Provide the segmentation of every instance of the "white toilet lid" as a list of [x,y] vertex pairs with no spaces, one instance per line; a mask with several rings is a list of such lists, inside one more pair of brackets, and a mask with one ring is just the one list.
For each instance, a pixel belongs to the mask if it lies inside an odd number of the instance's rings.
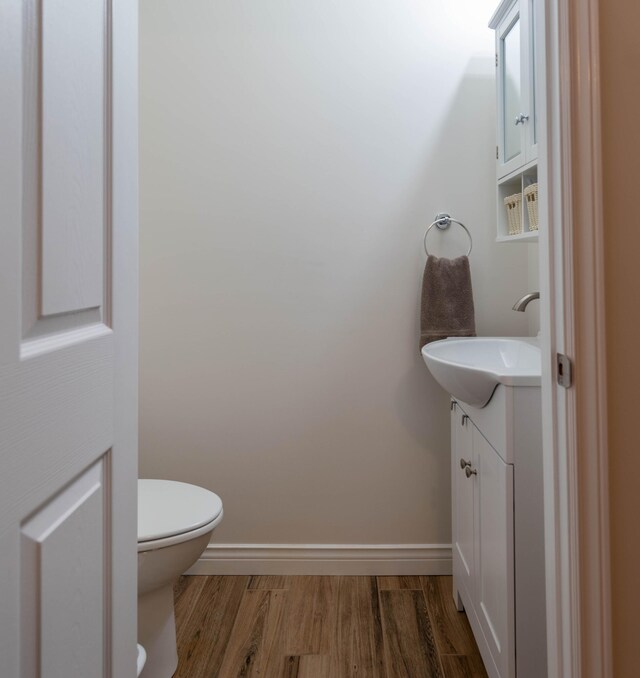
[[176,481],[149,479],[138,479],[138,542],[143,542],[171,537],[195,530],[215,520],[222,511],[222,501],[215,493],[194,485]]

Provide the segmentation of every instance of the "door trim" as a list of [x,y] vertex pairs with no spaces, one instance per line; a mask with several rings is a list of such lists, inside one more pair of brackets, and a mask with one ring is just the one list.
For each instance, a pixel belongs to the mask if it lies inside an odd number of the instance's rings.
[[120,534],[112,549],[112,587],[110,591],[112,610],[111,669],[113,677],[132,678],[136,675],[137,655],[137,490],[138,464],[138,137],[138,3],[127,0],[111,0],[111,17],[113,32],[111,74],[113,83],[112,112],[111,116],[113,148],[111,159],[112,211],[112,238],[108,274],[112,280],[111,299],[111,324],[114,334],[115,391],[118,395],[114,407],[114,433],[111,478],[119,493],[112,497],[111,516],[113,527]]
[[[549,0],[544,4],[547,51],[545,105],[547,121],[546,143],[541,164],[543,182],[549,188],[544,207],[548,223],[558,225],[541,237],[541,286],[546,297],[541,317],[547,361],[543,373],[545,484],[545,522],[547,550],[547,603],[549,676],[556,678],[609,678],[613,675],[611,644],[606,367],[602,179],[598,14],[598,0]],[[566,391],[555,384],[555,352],[568,354],[576,367],[575,385]]]

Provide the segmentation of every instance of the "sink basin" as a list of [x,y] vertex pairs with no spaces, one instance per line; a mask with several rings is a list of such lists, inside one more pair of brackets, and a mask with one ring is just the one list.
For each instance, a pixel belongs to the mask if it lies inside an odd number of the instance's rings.
[[422,356],[430,371],[441,386],[456,399],[475,407],[482,408],[489,402],[497,385],[501,383],[510,386],[541,386],[541,363],[540,350],[534,338],[502,338],[474,337],[475,338],[448,339],[429,343],[422,348]]

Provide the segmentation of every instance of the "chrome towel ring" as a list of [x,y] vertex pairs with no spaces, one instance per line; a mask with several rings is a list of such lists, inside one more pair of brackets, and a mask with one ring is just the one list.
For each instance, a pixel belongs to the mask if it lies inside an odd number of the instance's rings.
[[469,239],[469,248],[466,256],[469,256],[472,250],[472,237],[467,227],[461,222],[451,218],[450,214],[442,213],[438,213],[434,221],[428,228],[425,233],[424,240],[424,245],[425,253],[430,256],[427,246],[427,237],[432,228],[435,226],[440,230],[446,230],[450,227],[451,223],[455,223],[462,227],[466,233]]

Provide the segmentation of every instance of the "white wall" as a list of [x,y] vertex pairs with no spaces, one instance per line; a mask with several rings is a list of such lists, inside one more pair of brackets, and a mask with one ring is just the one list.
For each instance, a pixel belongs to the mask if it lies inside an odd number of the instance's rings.
[[[448,397],[432,379],[418,353],[418,303],[424,256],[421,237],[436,211],[447,210],[470,226],[475,243],[472,258],[478,329],[483,334],[526,334],[527,316],[510,311],[514,300],[527,291],[527,246],[495,244],[495,153],[493,36],[486,26],[494,1],[388,0],[253,0],[141,0],[141,475],[181,479],[211,488],[222,496],[226,514],[215,541],[231,543],[447,543],[450,539]],[[464,239],[451,232],[430,241],[436,254],[464,252]]]

